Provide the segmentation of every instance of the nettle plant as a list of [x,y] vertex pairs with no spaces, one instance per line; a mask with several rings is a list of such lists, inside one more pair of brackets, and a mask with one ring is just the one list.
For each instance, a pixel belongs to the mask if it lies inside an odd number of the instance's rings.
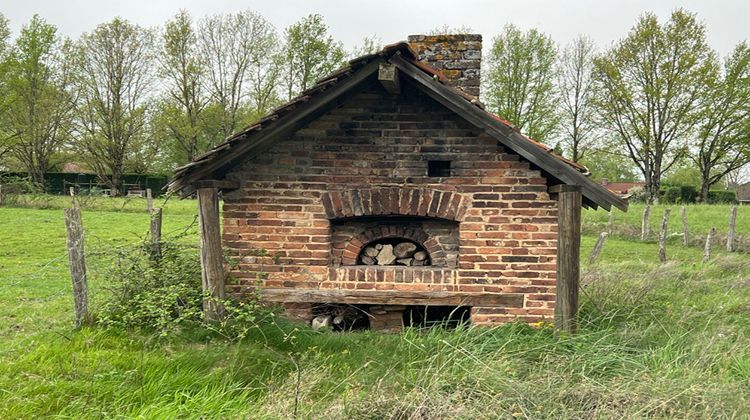
[[104,273],[106,294],[96,318],[99,325],[154,333],[161,337],[166,337],[188,329],[204,329],[215,333],[225,339],[233,341],[242,339],[265,318],[273,316],[271,312],[260,306],[257,299],[248,297],[241,300],[225,299],[219,300],[224,308],[224,317],[217,323],[206,322],[203,315],[203,302],[216,299],[202,293],[200,260],[198,247],[175,239],[161,243],[161,253],[158,258],[153,255],[150,243],[145,242],[136,246],[117,248],[103,254],[109,254],[111,261]]

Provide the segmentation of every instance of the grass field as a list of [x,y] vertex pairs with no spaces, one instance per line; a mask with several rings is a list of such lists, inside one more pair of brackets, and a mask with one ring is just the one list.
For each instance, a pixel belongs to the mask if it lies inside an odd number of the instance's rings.
[[[67,199],[49,199],[44,209],[0,207],[0,419],[56,416],[63,418],[138,417],[149,418],[438,418],[586,418],[635,417],[736,418],[750,417],[750,259],[746,253],[727,254],[717,241],[711,262],[701,264],[701,246],[683,247],[678,237],[670,239],[667,265],[658,265],[656,241],[639,242],[630,238],[640,222],[643,207],[633,206],[628,214],[616,213],[616,233],[608,241],[598,263],[584,267],[582,282],[581,331],[577,336],[555,338],[547,327],[536,329],[518,324],[492,329],[409,331],[397,336],[368,332],[341,334],[317,332],[282,321],[266,322],[242,342],[226,342],[205,331],[188,331],[163,339],[137,333],[97,328],[72,330],[72,306],[62,211]],[[107,250],[137,242],[146,236],[148,221],[143,200],[93,201],[83,207],[94,305],[107,279],[102,276]],[[195,239],[195,202],[170,200],[165,207],[164,232],[186,231]],[[714,225],[725,233],[728,206],[692,206],[687,210],[697,238]],[[598,232],[606,225],[607,213],[586,211],[582,254],[588,255]],[[737,227],[744,241],[750,231],[749,209],[741,207]],[[681,232],[678,208],[674,207],[670,232]],[[652,212],[653,231],[661,221],[662,207]]]

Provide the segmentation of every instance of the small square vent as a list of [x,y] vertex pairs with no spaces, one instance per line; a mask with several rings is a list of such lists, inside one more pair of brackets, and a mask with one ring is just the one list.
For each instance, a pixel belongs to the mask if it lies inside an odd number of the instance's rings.
[[451,161],[437,160],[429,160],[428,163],[428,177],[447,177],[451,176]]

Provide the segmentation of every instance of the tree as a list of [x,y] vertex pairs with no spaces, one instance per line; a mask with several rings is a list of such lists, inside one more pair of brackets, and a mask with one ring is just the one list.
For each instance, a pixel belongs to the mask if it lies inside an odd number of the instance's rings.
[[77,145],[99,177],[111,190],[112,195],[119,195],[125,165],[133,152],[133,148],[146,134],[148,98],[153,83],[153,34],[149,31],[120,18],[116,18],[110,22],[97,26],[92,32],[82,35],[79,41],[77,58],[78,66],[77,78],[80,95],[80,102],[77,110],[80,135]]
[[617,43],[602,57],[595,59],[595,76],[599,94],[596,101],[603,127],[615,136],[617,141],[627,152],[645,179],[647,200],[651,202],[657,199],[662,177],[684,154],[687,146],[686,141],[698,119],[701,98],[705,92],[706,82],[716,70],[715,55],[706,42],[704,26],[692,14],[677,9],[664,25],[660,25],[654,14],[644,14],[625,38]]
[[[206,87],[212,103],[207,115],[217,117],[215,142],[222,140],[235,132],[251,113],[264,113],[273,105],[274,91],[278,72],[275,68],[279,60],[275,58],[278,41],[274,27],[259,14],[249,11],[233,14],[212,16],[204,19],[200,22],[198,30],[198,41],[200,52],[206,63]],[[252,89],[252,104],[248,104],[248,82]]]
[[63,46],[54,26],[47,23],[38,15],[34,15],[29,23],[23,27],[9,55],[6,70],[7,107],[2,114],[2,123],[11,141],[11,152],[24,166],[32,181],[40,185],[44,185],[44,176],[50,168],[52,158],[71,137],[73,121],[73,98],[71,94],[71,77],[70,66],[66,63],[63,51]]
[[596,52],[593,40],[586,36],[580,35],[564,48],[560,58],[557,84],[560,101],[560,125],[563,130],[563,143],[570,152],[571,159],[576,162],[583,158],[592,147],[596,140],[597,128],[595,120],[595,109],[593,105],[594,88],[592,76],[593,62]]
[[610,182],[632,182],[637,180],[637,171],[627,155],[620,154],[605,150],[593,150],[579,161],[586,166],[590,171],[594,180],[599,181],[606,179]]
[[501,117],[507,120],[536,140],[543,141],[552,136],[557,127],[556,102],[554,93],[555,63],[557,53],[555,45],[550,37],[534,29],[524,32],[512,25],[506,25],[501,35],[493,40],[488,60],[486,100],[490,108]]
[[733,52],[725,61],[723,73],[708,85],[709,89],[702,93],[707,96],[704,106],[700,129],[698,130],[691,158],[700,171],[700,201],[707,202],[709,189],[728,174],[750,163],[750,48],[745,41],[736,47]]
[[[10,94],[6,77],[8,73],[7,69],[9,65],[8,58],[10,31],[8,19],[0,12],[0,117],[1,119],[8,107],[8,101]],[[0,165],[5,155],[7,155],[11,149],[12,134],[8,132],[5,128],[0,127]]]
[[316,80],[330,73],[342,65],[346,54],[341,43],[336,41],[328,33],[328,28],[325,24],[321,15],[312,14],[285,29],[284,66],[284,82],[286,90],[287,99],[291,100],[296,94],[312,86]]
[[383,49],[383,43],[381,38],[376,35],[363,37],[361,45],[355,47],[349,55],[352,58],[356,58],[367,55],[375,53]]
[[205,108],[207,104],[207,99],[202,85],[205,80],[205,61],[200,57],[197,47],[197,38],[190,15],[185,11],[181,11],[171,21],[167,22],[162,34],[161,54],[159,56],[159,74],[165,82],[164,96],[158,105],[158,114],[153,123],[164,133],[159,137],[163,138],[169,152],[178,166],[189,162],[200,153],[205,152],[212,142],[206,135],[203,122]]

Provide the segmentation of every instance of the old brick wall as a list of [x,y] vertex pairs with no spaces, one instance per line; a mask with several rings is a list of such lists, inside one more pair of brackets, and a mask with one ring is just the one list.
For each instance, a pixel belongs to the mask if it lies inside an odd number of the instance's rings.
[[[400,96],[388,95],[373,81],[295,134],[268,151],[237,166],[227,177],[241,181],[244,187],[224,196],[224,242],[239,262],[227,287],[230,293],[244,293],[259,285],[273,287],[475,292],[524,294],[521,306],[505,308],[472,308],[472,321],[478,324],[494,324],[521,318],[532,323],[552,316],[554,303],[556,236],[556,202],[549,199],[545,177],[487,136],[406,83]],[[458,223],[457,268],[438,267],[405,269],[410,273],[396,276],[393,268],[371,269],[372,274],[362,274],[333,265],[333,243],[341,243],[341,227],[334,239],[331,219],[351,215],[406,214],[449,218]],[[451,160],[451,177],[427,177],[427,160]],[[448,246],[455,253],[456,244]]]

